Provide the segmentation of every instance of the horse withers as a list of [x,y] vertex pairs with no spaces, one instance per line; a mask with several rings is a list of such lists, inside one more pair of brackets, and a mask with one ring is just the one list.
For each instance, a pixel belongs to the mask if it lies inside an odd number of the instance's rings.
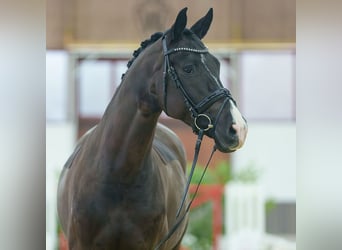
[[[243,145],[247,132],[247,125],[229,91],[222,84],[219,78],[219,61],[209,52],[201,40],[206,34],[212,21],[213,13],[212,9],[189,29],[185,28],[187,22],[186,7],[179,13],[172,27],[163,33],[155,33],[147,40],[141,43],[141,47],[134,52],[134,56],[129,62],[127,72],[123,75],[121,84],[108,105],[102,118],[97,125],[82,137],[64,167],[60,176],[58,187],[58,214],[61,226],[66,236],[70,250],[120,249],[125,250],[180,249],[180,244],[186,230],[188,219],[185,207],[180,206],[186,184],[186,161],[184,149],[181,142],[173,132],[157,122],[162,110],[169,116],[181,120],[190,126],[196,134],[209,136],[214,139],[216,148],[225,153],[233,152]],[[176,215],[179,208],[182,220]]]

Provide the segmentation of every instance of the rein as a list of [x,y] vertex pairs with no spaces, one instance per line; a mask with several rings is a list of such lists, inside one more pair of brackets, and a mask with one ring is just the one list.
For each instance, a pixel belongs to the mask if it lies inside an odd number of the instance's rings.
[[195,192],[189,203],[186,208],[185,212],[179,217],[182,206],[183,207],[189,187],[194,171],[197,162],[201,144],[204,133],[204,131],[200,130],[196,144],[194,157],[193,161],[186,188],[185,188],[182,200],[180,207],[179,207],[176,215],[176,219],[178,219],[174,224],[170,230],[162,239],[154,249],[154,250],[158,250],[173,234],[177,229],[183,221],[185,217],[188,213],[193,202],[196,196],[203,178],[216,149],[215,145],[212,150],[211,154],[205,167],[203,171],[198,184],[197,184]]
[[[170,54],[184,51],[193,53],[202,54],[208,53],[208,49],[196,49],[183,47],[170,49],[167,48],[166,39],[166,34],[162,38],[164,58],[164,105],[165,113],[167,114],[167,83],[166,79],[167,73],[175,83],[177,88],[180,90],[184,98],[184,102],[190,112],[193,119],[194,119],[193,130],[198,136],[196,143],[194,157],[192,165],[184,192],[182,198],[181,203],[176,214],[176,221],[170,230],[157,245],[154,249],[155,250],[159,249],[174,233],[182,222],[189,211],[191,205],[197,194],[200,185],[211,160],[216,149],[216,146],[214,146],[208,161],[202,173],[199,183],[198,183],[194,194],[186,208],[185,212],[180,216],[181,211],[184,205],[191,181],[197,162],[204,133],[210,130],[215,130],[216,124],[224,108],[230,99],[235,102],[228,90],[221,85],[219,88],[196,104],[193,101],[191,97],[185,89],[176,71],[170,62],[169,56]],[[216,116],[213,123],[211,117],[203,113],[211,107],[216,102],[223,98],[225,99]]]

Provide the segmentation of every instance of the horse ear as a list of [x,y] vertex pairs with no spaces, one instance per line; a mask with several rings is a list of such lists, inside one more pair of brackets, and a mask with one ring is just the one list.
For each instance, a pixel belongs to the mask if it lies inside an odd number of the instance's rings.
[[207,14],[196,22],[190,29],[201,39],[207,34],[207,30],[208,31],[212,21],[213,17],[213,8],[210,8]]
[[175,22],[171,28],[171,40],[173,41],[177,41],[181,36],[186,26],[187,21],[186,10],[187,12],[187,7],[185,7],[179,12],[175,21]]

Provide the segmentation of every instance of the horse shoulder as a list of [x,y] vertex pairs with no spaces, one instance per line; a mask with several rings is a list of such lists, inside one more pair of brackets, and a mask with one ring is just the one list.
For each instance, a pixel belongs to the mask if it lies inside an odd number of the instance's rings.
[[[158,157],[157,164],[165,192],[166,198],[166,214],[168,231],[172,228],[176,222],[175,217],[176,212],[183,194],[186,183],[186,156],[184,147],[178,136],[171,130],[163,125],[159,124],[157,126],[153,144],[153,148]],[[182,237],[186,229],[188,217],[186,216],[184,220],[173,234],[170,240],[166,244],[166,249],[173,248]]]
[[57,205],[58,212],[61,225],[63,230],[67,233],[68,223],[70,212],[69,206],[72,202],[71,200],[75,191],[73,189],[75,181],[80,180],[77,177],[79,172],[77,166],[79,161],[82,156],[82,152],[89,137],[94,131],[95,127],[94,127],[87,132],[87,133],[82,136],[76,146],[74,152],[70,156],[64,166],[60,175],[57,191],[58,200]]
[[185,174],[186,168],[186,156],[185,149],[181,141],[177,135],[171,130],[162,124],[158,123],[156,129],[155,137],[154,138],[153,147],[158,153],[166,165],[174,161],[178,161],[182,167]]

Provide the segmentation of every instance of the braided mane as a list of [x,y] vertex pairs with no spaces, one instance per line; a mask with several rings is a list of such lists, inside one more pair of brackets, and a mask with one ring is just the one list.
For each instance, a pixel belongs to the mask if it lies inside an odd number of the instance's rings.
[[[127,65],[127,69],[129,69],[131,65],[132,65],[135,60],[144,49],[155,42],[156,41],[161,37],[163,36],[163,33],[161,32],[157,32],[153,34],[152,34],[150,38],[143,41],[141,43],[139,48],[133,52],[133,57],[128,61]],[[125,73],[123,73],[121,79],[125,78],[124,77]]]

